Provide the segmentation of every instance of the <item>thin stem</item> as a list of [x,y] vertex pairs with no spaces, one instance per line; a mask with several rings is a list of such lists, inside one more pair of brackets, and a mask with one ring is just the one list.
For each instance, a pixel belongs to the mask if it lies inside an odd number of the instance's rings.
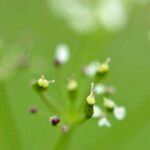
[[48,98],[45,93],[41,92],[38,92],[41,99],[44,103],[50,110],[52,112],[58,114],[60,114],[60,110],[56,107],[57,106],[53,104]]
[[69,132],[61,135],[57,143],[56,144],[55,150],[65,150],[69,149],[70,142],[73,132],[73,127]]

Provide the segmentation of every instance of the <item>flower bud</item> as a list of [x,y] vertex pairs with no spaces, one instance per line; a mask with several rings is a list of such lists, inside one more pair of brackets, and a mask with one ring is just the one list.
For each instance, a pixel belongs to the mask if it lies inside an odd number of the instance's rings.
[[71,100],[72,100],[76,99],[78,88],[78,82],[73,78],[72,78],[68,80],[67,89]]
[[50,83],[50,81],[46,80],[44,76],[42,74],[41,78],[39,78],[37,82],[40,87],[44,88],[48,88]]
[[110,58],[106,58],[108,59],[103,63],[99,65],[98,73],[100,74],[104,74],[108,72],[109,70],[109,63],[111,59]]
[[55,126],[60,122],[60,118],[57,116],[53,116],[55,117],[50,118],[50,121],[53,126]]
[[92,105],[96,104],[95,103],[94,89],[94,83],[91,83],[91,92],[89,96],[88,96],[86,100],[87,102],[87,104]]
[[77,90],[78,86],[78,84],[76,80],[74,79],[70,79],[68,82],[68,83],[67,87],[68,91],[73,91]]
[[115,103],[110,99],[104,98],[103,104],[104,106],[107,110],[112,111],[114,109],[115,105]]
[[38,79],[39,80],[33,83],[33,88],[38,91],[42,91],[46,90],[49,86],[50,83],[54,83],[55,81],[56,80],[52,80],[50,81],[46,80],[44,76],[43,75]]
[[63,125],[61,128],[62,133],[66,133],[70,130],[69,129],[67,125]]
[[37,113],[37,108],[34,106],[32,106],[29,110],[29,112],[33,114]]
[[85,118],[89,119],[93,116],[94,112],[94,108],[93,108],[96,102],[95,103],[94,90],[94,83],[91,83],[91,92],[89,96],[87,97],[86,102],[85,114]]
[[55,57],[55,63],[56,65],[60,65],[64,64],[69,60],[70,56],[69,47],[67,45],[63,44],[59,44],[56,48]]
[[114,108],[114,112],[113,112],[116,119],[119,120],[123,120],[124,119],[126,115],[126,111],[125,107],[121,106],[117,106]]

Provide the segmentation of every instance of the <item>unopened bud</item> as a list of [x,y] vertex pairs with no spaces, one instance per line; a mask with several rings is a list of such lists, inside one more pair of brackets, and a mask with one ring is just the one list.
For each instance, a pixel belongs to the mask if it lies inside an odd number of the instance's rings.
[[69,129],[67,125],[63,125],[61,128],[62,133],[66,133],[70,130]]
[[115,105],[115,103],[110,99],[104,98],[104,100],[103,104],[106,109],[112,111],[114,109]]
[[88,96],[86,100],[89,105],[94,105],[95,103],[94,89],[94,83],[91,83],[91,92],[89,96]]
[[91,90],[90,95],[87,97],[86,101],[85,114],[85,118],[89,119],[93,116],[94,112],[94,108],[93,108],[95,103],[94,90],[94,83],[91,83]]
[[54,80],[49,81],[46,79],[45,78],[43,75],[37,80],[39,81],[34,81],[32,84],[34,89],[37,91],[42,91],[46,90],[49,86],[49,84],[53,83],[56,81]]
[[39,77],[39,80],[37,82],[40,87],[44,88],[48,88],[50,83],[54,83],[55,81],[54,80],[50,81],[46,80],[44,76],[42,75],[40,79]]
[[74,79],[72,79],[68,81],[68,83],[67,87],[68,91],[74,91],[78,88],[78,84],[76,80]]
[[33,106],[29,108],[29,112],[33,114],[37,113],[37,108],[34,106]]
[[53,116],[55,117],[50,118],[50,121],[53,126],[55,126],[60,122],[60,118],[57,116]]
[[103,74],[107,73],[109,70],[109,63],[111,59],[109,58],[107,58],[107,59],[104,63],[100,64],[98,71],[98,73]]

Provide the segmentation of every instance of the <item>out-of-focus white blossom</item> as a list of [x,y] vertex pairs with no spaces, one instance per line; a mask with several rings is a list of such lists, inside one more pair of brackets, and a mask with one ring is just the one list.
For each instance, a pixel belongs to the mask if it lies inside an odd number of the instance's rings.
[[111,31],[117,31],[121,29],[126,25],[127,21],[127,13],[124,3],[123,5],[123,1],[119,0],[103,0],[98,11],[99,21],[99,23],[103,25],[104,27],[105,28]]
[[117,106],[115,107],[113,112],[116,119],[119,120],[123,120],[124,119],[126,115],[126,111],[125,107],[121,106]]
[[95,87],[95,93],[98,95],[104,94],[106,91],[106,86],[102,84],[97,84]]
[[103,113],[99,106],[95,105],[94,106],[94,111],[93,118],[98,118],[102,116],[103,114]]
[[59,15],[61,17],[67,20],[70,25],[77,31],[81,33],[91,33],[89,32],[94,31],[98,28],[96,27],[102,26],[106,29],[110,31],[117,31],[121,29],[126,25],[127,19],[127,5],[124,4],[123,1],[119,0],[99,0],[95,1],[75,0],[59,0],[51,1],[53,0],[48,0],[49,5],[51,6],[53,11]]
[[63,44],[59,44],[56,48],[55,56],[55,60],[59,63],[61,64],[65,64],[69,59],[70,58],[70,54],[69,47],[67,45]]
[[98,61],[94,61],[92,62],[87,66],[84,68],[84,74],[90,77],[94,77],[96,74],[99,66],[99,62]]
[[105,126],[106,127],[111,127],[111,123],[110,122],[107,118],[108,117],[103,117],[99,119],[98,122],[98,126],[101,127]]
[[114,101],[110,100],[112,99],[104,98],[104,100],[103,104],[105,108],[109,109],[113,109],[114,108],[116,104],[115,105]]

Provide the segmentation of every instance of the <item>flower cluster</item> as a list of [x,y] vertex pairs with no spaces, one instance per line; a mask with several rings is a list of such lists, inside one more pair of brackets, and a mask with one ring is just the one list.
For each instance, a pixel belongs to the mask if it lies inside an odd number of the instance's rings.
[[[55,82],[55,80],[47,80],[43,75],[37,80],[33,83],[33,87],[38,93],[43,101],[50,109],[51,113],[53,113],[49,120],[52,126],[59,127],[60,127],[62,132],[65,133],[67,132],[76,125],[79,125],[89,119],[96,118],[98,118],[98,126],[102,126],[111,127],[111,122],[108,120],[112,113],[117,120],[122,120],[126,117],[126,112],[125,107],[121,106],[119,106],[111,99],[111,95],[115,93],[116,89],[112,86],[108,86],[102,83],[102,79],[106,76],[109,71],[110,67],[110,58],[107,58],[104,62],[94,61],[90,63],[91,64],[83,66],[83,71],[81,75],[81,78],[86,78],[86,76],[91,83],[91,88],[89,94],[86,98],[81,101],[81,99],[77,96],[80,89],[80,85],[77,79],[73,76],[67,78],[66,89],[68,93],[70,101],[70,111],[69,109],[67,116],[63,116],[67,113],[63,113],[61,109],[60,110],[60,106],[56,105],[54,101],[50,101],[48,97],[46,95],[46,90],[51,84]],[[69,48],[66,44],[61,44],[56,47],[56,48],[54,60],[55,68],[57,64],[58,65],[62,68],[65,63],[67,63],[70,57],[70,53]],[[76,103],[74,103],[78,100],[80,100],[81,108],[83,109],[77,108],[75,107]],[[32,107],[30,110],[31,113],[35,113],[37,112],[36,107]],[[101,106],[97,106],[100,104],[101,102]],[[89,86],[86,82],[87,86]],[[83,95],[86,93],[82,93]],[[56,81],[57,83],[57,78]]]

